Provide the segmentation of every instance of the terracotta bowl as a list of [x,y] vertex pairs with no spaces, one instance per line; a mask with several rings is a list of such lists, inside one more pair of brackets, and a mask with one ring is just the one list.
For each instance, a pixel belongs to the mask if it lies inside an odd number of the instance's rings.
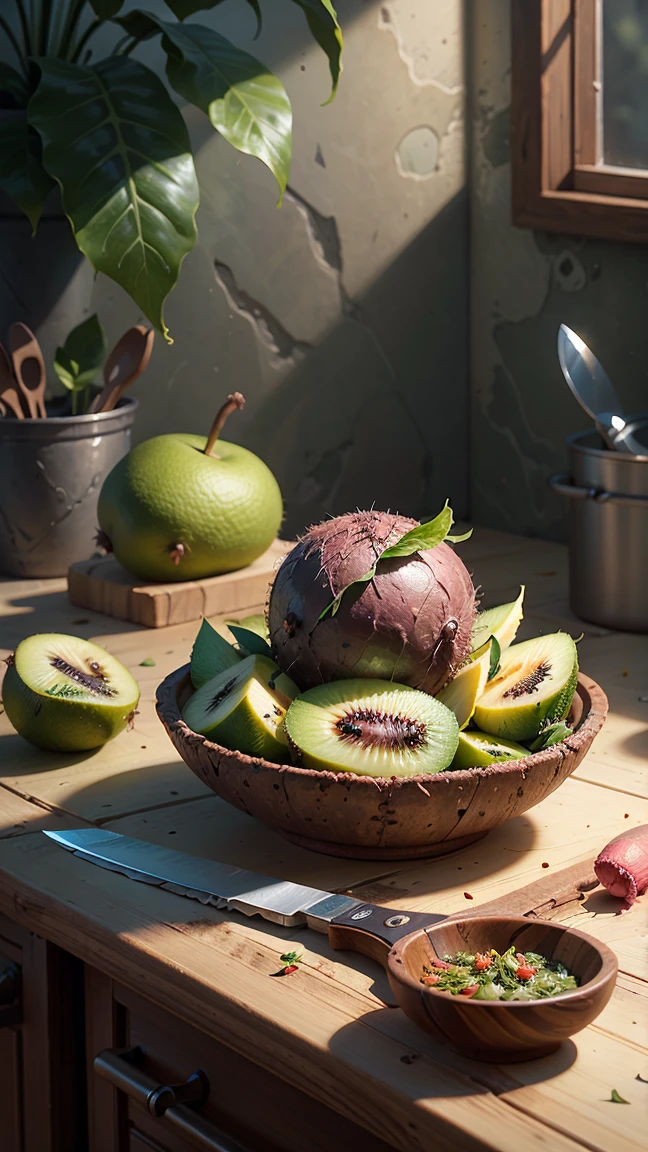
[[[607,1004],[613,992],[617,971],[617,958],[607,946],[579,931],[550,921],[477,915],[463,918],[452,918],[408,936],[392,948],[387,959],[387,971],[391,987],[402,1010],[421,1027],[463,1055],[483,1061],[510,1062],[544,1056],[557,1049],[560,1043],[590,1024]],[[578,980],[580,986],[574,991],[537,1001],[497,1002],[480,1001],[437,991],[420,983],[424,965],[457,951],[484,952],[494,948],[501,953],[512,945],[520,952],[535,951],[549,959],[560,960]]]
[[180,713],[192,691],[188,665],[168,675],[157,690],[157,712],[171,740],[184,761],[207,786],[236,807],[270,825],[295,844],[328,854],[353,858],[390,860],[442,856],[482,838],[489,830],[528,810],[554,791],[578,766],[604,722],[609,704],[599,685],[581,674],[569,719],[575,730],[566,741],[523,759],[487,767],[400,779],[379,779],[279,765],[223,748],[188,728]]

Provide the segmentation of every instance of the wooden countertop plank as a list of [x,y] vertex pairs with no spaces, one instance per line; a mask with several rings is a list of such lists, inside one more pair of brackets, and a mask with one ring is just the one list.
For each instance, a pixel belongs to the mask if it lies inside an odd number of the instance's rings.
[[[302,967],[291,979],[273,980],[275,949],[268,949],[266,974],[259,973],[245,940],[233,962],[228,941],[237,927],[211,908],[197,908],[198,924],[189,913],[188,901],[87,865],[34,835],[0,843],[0,863],[5,879],[0,892],[0,906],[59,944],[160,1004],[169,1004],[187,1020],[274,1071],[280,1064],[284,1078],[355,1119],[405,1152],[434,1148],[455,1152],[459,1143],[466,1152],[518,1152],[521,1144],[531,1152],[547,1152],[547,1134],[541,1121],[525,1118],[476,1083],[437,1063],[402,1061],[409,1053],[400,1044],[378,1035],[357,1018],[356,1002],[338,982],[326,980],[325,996],[320,973]],[[552,1148],[562,1152],[580,1147],[577,1140],[552,1135]],[[66,892],[64,917],[61,913],[60,893]],[[9,898],[6,877],[12,877],[12,894]]]
[[38,802],[32,802],[14,794],[0,785],[0,839],[5,839],[42,829],[57,830],[83,826],[87,823],[82,820],[71,821],[69,817]]

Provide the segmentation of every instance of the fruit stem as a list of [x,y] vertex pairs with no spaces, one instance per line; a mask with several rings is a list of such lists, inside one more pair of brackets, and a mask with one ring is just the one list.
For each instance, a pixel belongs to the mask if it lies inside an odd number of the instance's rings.
[[227,400],[220,409],[216,416],[209,434],[205,448],[204,453],[209,456],[213,455],[212,449],[217,441],[224,425],[230,415],[237,409],[242,410],[245,404],[245,399],[240,392],[236,392],[228,396]]

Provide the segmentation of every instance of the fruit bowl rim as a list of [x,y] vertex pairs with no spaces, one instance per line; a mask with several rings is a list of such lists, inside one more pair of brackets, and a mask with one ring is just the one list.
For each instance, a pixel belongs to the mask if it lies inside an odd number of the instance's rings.
[[190,664],[188,663],[168,674],[156,688],[156,710],[161,721],[172,731],[179,734],[192,745],[201,744],[219,754],[238,757],[246,765],[296,774],[300,777],[346,784],[362,784],[366,787],[389,788],[402,787],[407,784],[418,785],[424,793],[428,786],[435,783],[466,782],[478,776],[482,778],[529,771],[555,758],[556,753],[578,752],[584,744],[589,745],[600,730],[606,718],[609,704],[606,694],[596,681],[579,671],[576,693],[582,688],[589,698],[589,710],[583,700],[583,711],[575,729],[567,739],[524,757],[479,767],[407,776],[377,777],[345,771],[337,772],[309,768],[290,763],[276,763],[220,745],[191,729],[183,720],[177,698],[179,692],[190,680]]

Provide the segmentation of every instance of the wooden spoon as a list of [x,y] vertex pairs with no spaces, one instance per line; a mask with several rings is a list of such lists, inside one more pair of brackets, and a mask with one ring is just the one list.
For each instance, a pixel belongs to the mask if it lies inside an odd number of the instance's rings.
[[23,419],[24,415],[19,395],[13,375],[9,358],[3,346],[0,343],[0,399],[6,414],[7,409],[12,417]]
[[37,340],[32,331],[23,323],[13,323],[9,330],[9,341],[15,376],[30,418],[46,418],[47,414],[45,409],[44,398],[46,379],[46,373],[43,355]]
[[115,345],[104,366],[104,388],[91,405],[89,410],[93,413],[110,411],[114,409],[125,391],[146,369],[151,355],[154,339],[154,331],[139,325],[128,330]]

